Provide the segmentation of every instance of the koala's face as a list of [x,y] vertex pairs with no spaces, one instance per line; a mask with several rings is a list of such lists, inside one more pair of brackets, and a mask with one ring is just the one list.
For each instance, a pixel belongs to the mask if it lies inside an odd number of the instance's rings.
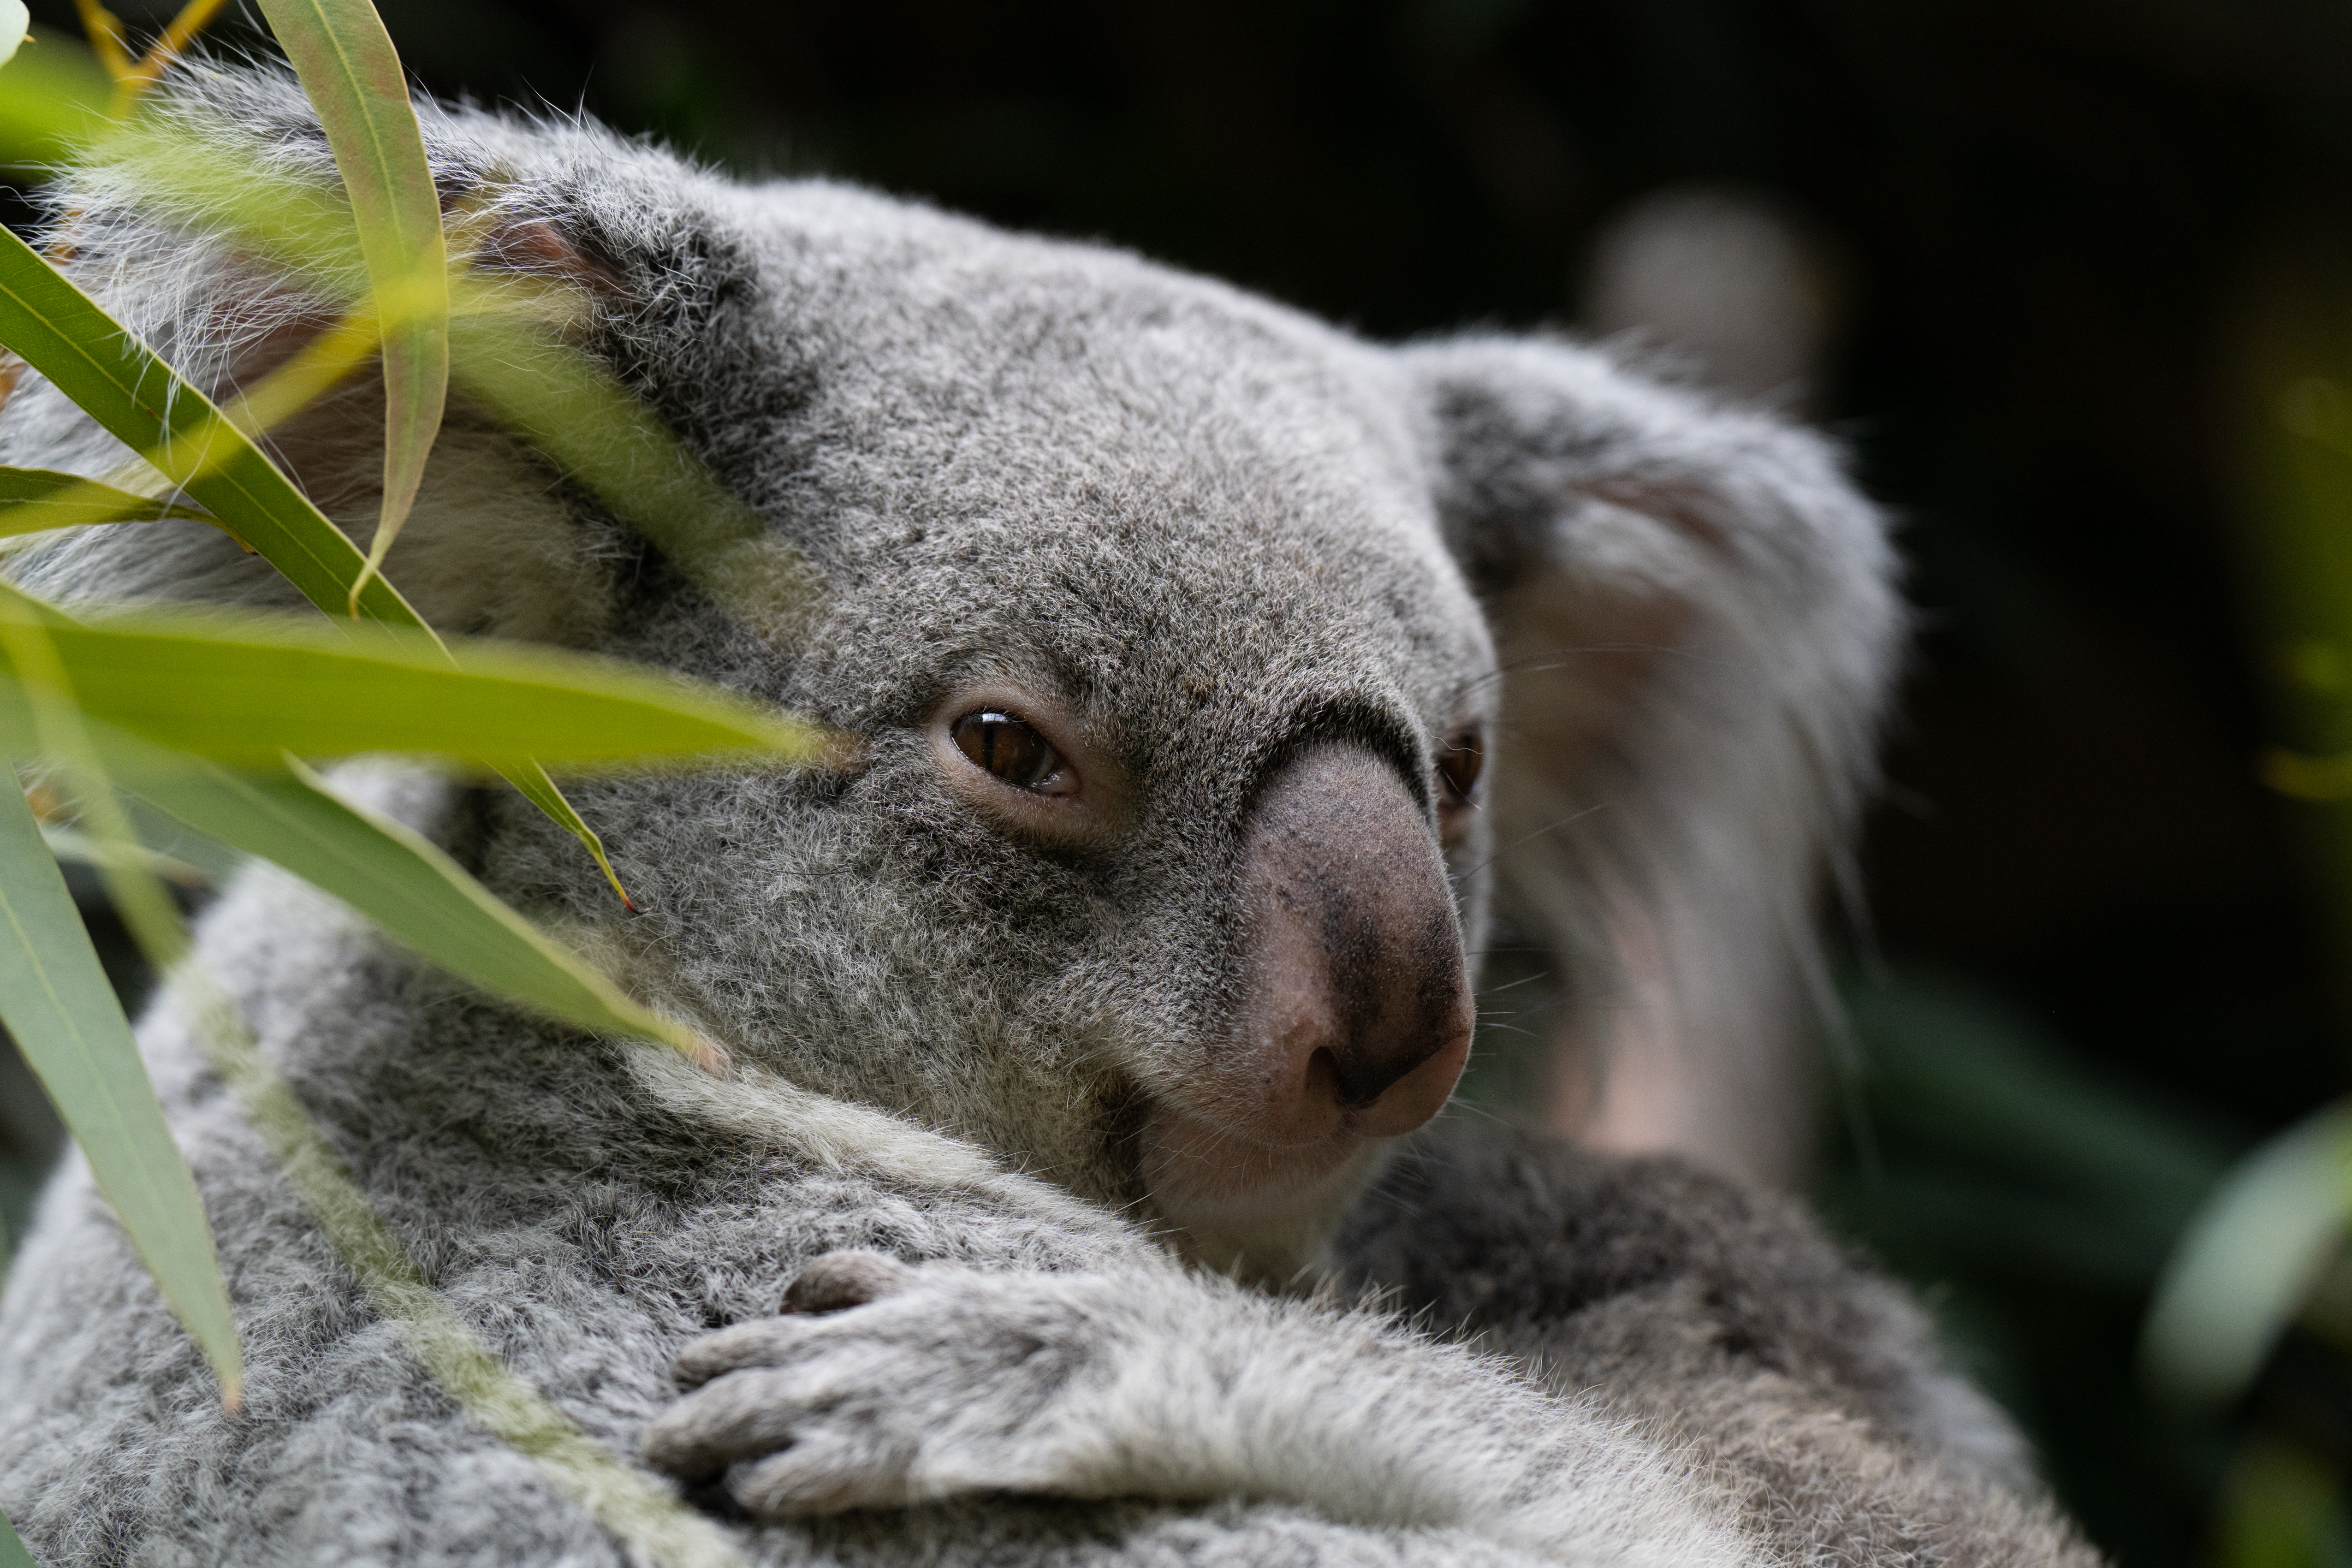
[[1105,252],[1026,241],[848,193],[802,185],[743,196],[718,234],[740,276],[690,331],[645,332],[638,349],[664,410],[823,580],[787,638],[761,640],[693,588],[652,570],[614,639],[619,651],[715,676],[863,736],[863,759],[845,774],[617,783],[582,796],[649,914],[629,934],[736,1052],[821,1091],[855,1097],[977,1139],[1094,1197],[1150,1203],[1213,1253],[1312,1222],[1352,1190],[1379,1144],[1434,1115],[1464,1065],[1473,1022],[1465,942],[1485,848],[1478,771],[1492,737],[1493,649],[1479,612],[1441,542],[1409,401],[1387,355],[1244,296]]

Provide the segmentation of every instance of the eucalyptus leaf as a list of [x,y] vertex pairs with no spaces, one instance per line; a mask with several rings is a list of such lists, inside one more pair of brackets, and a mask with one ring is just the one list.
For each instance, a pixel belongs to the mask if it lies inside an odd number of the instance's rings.
[[62,862],[83,864],[93,868],[131,869],[184,888],[200,888],[209,883],[210,876],[200,868],[138,844],[106,840],[70,826],[45,822],[42,834],[54,858]]
[[0,466],[0,538],[65,527],[122,521],[213,521],[205,512],[177,503],[140,496],[78,475],[56,471]]
[[[419,616],[380,574],[371,575],[358,549],[211,403],[15,235],[0,227],[0,342],[35,367],[111,434],[142,454],[330,616],[347,614],[432,635]],[[628,901],[600,840],[535,761],[524,758],[503,769],[526,795],[583,843],[625,902]]]
[[63,32],[46,29],[31,47],[21,48],[0,69],[0,166],[22,169],[47,168],[72,154],[107,124],[107,110],[114,90],[112,79],[87,48]]
[[226,1403],[234,1407],[241,1395],[241,1354],[214,1242],[192,1175],[170,1134],[124,1015],[83,930],[78,911],[23,793],[0,780],[0,1016],[86,1157],[99,1186],[165,1298],[214,1366]]
[[[218,409],[19,238],[0,229],[0,342],[33,366],[107,430],[140,454],[278,569],[307,598],[333,616],[348,614],[351,591],[365,565],[360,551]],[[389,584],[377,576],[362,590],[362,612],[373,619],[421,628],[423,621]]]
[[201,833],[279,865],[353,907],[421,955],[481,988],[592,1031],[661,1041],[693,1051],[699,1038],[628,999],[609,979],[504,904],[436,847],[404,826],[343,799],[299,764],[276,776],[238,775],[190,758],[137,770],[123,781],[142,798]]
[[[191,611],[144,611],[92,623],[47,622],[49,638],[80,710],[155,742],[228,763],[274,769],[284,752],[317,758],[380,752],[434,755],[491,769],[522,771],[542,757],[573,770],[726,758],[799,763],[822,758],[828,743],[817,728],[724,692],[611,660],[522,644],[466,643],[452,650],[427,637],[378,626],[341,627]],[[0,733],[22,758],[39,747],[18,681],[0,679]],[[0,614],[16,614],[14,601],[0,597]]]
[[442,416],[449,372],[447,256],[437,193],[396,50],[370,0],[260,0],[261,6],[320,119],[345,188],[380,326],[387,403],[383,489],[380,520],[366,562],[366,574],[377,571],[413,504]]
[[36,1568],[34,1561],[5,1515],[0,1515],[0,1568]]

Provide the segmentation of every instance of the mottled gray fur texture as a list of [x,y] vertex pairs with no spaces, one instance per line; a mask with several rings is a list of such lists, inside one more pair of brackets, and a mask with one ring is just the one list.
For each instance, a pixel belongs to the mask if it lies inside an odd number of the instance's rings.
[[[766,1563],[2012,1563],[2092,1560],[2029,1490],[2013,1435],[1937,1358],[1919,1312],[1832,1250],[1793,1207],[1672,1162],[1612,1161],[1474,1123],[1443,1124],[1341,1204],[1212,1236],[1160,1213],[1136,1163],[1139,1118],[1200,1068],[1243,981],[1234,910],[1241,830],[1259,780],[1307,745],[1348,743],[1390,759],[1433,815],[1433,748],[1465,720],[1496,736],[1489,816],[1452,849],[1462,928],[1477,952],[1496,874],[1514,926],[1560,950],[1590,995],[1650,985],[1690,1096],[1771,1116],[1789,1065],[1726,1046],[1744,1008],[1764,1034],[1801,984],[1814,872],[1861,788],[1900,623],[1882,526],[1821,440],[1551,341],[1470,336],[1391,349],[1109,249],[1022,237],[836,184],[735,184],[596,129],[426,109],[427,141],[446,187],[486,194],[514,266],[549,265],[583,288],[582,335],[820,580],[782,634],[747,626],[539,459],[460,404],[390,572],[437,625],[562,641],[692,671],[866,737],[846,770],[609,780],[572,791],[646,912],[622,915],[572,842],[517,799],[383,765],[338,775],[727,1046],[731,1076],[537,1023],[425,969],[330,901],[265,868],[243,875],[203,918],[200,955],[453,1311],[617,1458],[661,1466]],[[140,1034],[217,1232],[250,1367],[245,1410],[231,1416],[77,1163],[59,1173],[0,1300],[0,1503],[47,1564],[624,1563],[590,1516],[434,1386],[312,1225],[165,994]],[[79,278],[203,385],[234,388],[322,307],[119,167],[76,171],[56,196]],[[1115,844],[1042,847],[981,818],[945,784],[923,726],[953,690],[1003,677],[1062,693],[1132,780],[1134,811]],[[284,602],[283,586],[208,530],[89,530],[20,564],[21,581],[67,597]],[[204,68],[173,86],[173,133],[325,183],[324,143],[282,79]],[[284,459],[356,535],[372,523],[376,404],[362,386],[277,438]],[[0,415],[0,460],[109,473],[125,456],[34,377]]]

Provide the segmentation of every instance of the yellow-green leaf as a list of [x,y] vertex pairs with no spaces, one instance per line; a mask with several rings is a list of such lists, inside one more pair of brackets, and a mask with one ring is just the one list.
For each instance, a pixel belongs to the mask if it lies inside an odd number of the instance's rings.
[[[431,634],[421,618],[381,574],[368,575],[357,548],[214,405],[12,233],[0,228],[0,342],[47,377],[81,408],[198,500],[248,547],[259,552],[312,602],[331,615],[352,614]],[[551,797],[562,806],[550,815],[578,837],[624,898],[601,843],[533,761],[505,770],[542,809]]]
[[[108,431],[143,457],[280,571],[307,598],[332,615],[342,616],[365,560],[349,540],[212,404],[20,239],[0,229],[0,342],[41,373]],[[416,613],[380,577],[368,582],[361,598],[364,614],[391,624],[422,626]]]
[[70,895],[21,790],[0,779],[0,1016],[79,1146],[133,1247],[216,1371],[227,1403],[236,1405],[241,1385],[241,1356],[214,1242],[193,1178],[163,1119],[126,1019],[89,942]]
[[[145,610],[87,623],[48,621],[49,637],[81,711],[164,744],[236,765],[276,767],[282,752],[318,758],[381,752],[435,755],[504,772],[526,772],[539,758],[572,771],[596,771],[699,759],[799,763],[823,758],[829,742],[817,728],[728,693],[615,661],[528,645],[475,642],[446,648],[434,639],[381,626],[331,626],[215,612]],[[35,742],[15,680],[0,697],[0,730],[23,754]],[[14,598],[0,598],[0,614],[21,614]]]
[[446,247],[436,191],[398,56],[370,0],[260,0],[262,9],[317,111],[344,184],[381,329],[387,406],[383,500],[378,529],[367,558],[366,572],[377,570],[414,501],[442,416],[448,378]]
[[157,851],[142,844],[105,839],[69,826],[43,823],[43,837],[54,858],[61,862],[79,863],[97,868],[130,870],[186,888],[202,888],[211,878],[202,868]]
[[136,495],[78,475],[56,471],[0,466],[0,537],[10,537],[64,527],[110,522],[184,520],[210,522],[209,515],[187,506]]
[[112,79],[85,47],[60,30],[46,29],[32,47],[22,48],[0,68],[0,167],[43,168],[68,158],[106,125],[107,110],[113,92]]
[[[656,1040],[690,1050],[700,1045],[695,1035],[627,999],[609,979],[508,907],[430,842],[401,825],[345,801],[299,765],[274,776],[236,774],[193,758],[159,756],[129,763],[119,781],[146,801],[200,833],[273,862],[348,903],[421,955],[478,986],[592,1031]],[[122,755],[119,745],[108,748],[110,761]]]

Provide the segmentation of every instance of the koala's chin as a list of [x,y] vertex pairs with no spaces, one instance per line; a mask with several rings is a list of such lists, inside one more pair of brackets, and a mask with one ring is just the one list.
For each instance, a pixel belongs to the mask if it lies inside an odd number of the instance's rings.
[[1159,1215],[1172,1226],[1181,1254],[1202,1266],[1276,1288],[1318,1274],[1321,1248],[1341,1216],[1379,1172],[1397,1141],[1345,1134],[1306,1147],[1276,1147],[1244,1142],[1222,1127],[1171,1107],[1161,1107],[1146,1121],[1141,1144],[1141,1172]]

